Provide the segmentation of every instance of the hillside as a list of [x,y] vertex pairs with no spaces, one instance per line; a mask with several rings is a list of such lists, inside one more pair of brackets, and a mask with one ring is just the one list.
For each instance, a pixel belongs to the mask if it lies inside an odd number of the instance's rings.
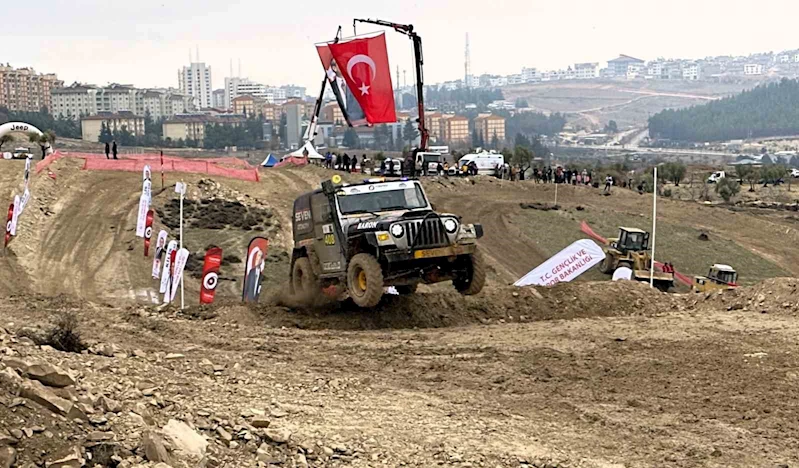
[[[552,201],[554,186],[487,179],[425,179],[430,198],[441,208],[485,225],[486,235],[479,243],[491,266],[489,286],[477,297],[461,297],[446,283],[407,297],[387,297],[375,310],[363,311],[345,304],[312,309],[286,305],[280,298],[288,268],[291,202],[333,173],[317,167],[263,170],[259,183],[187,174],[168,174],[163,191],[158,176],[152,185],[157,227],[175,231],[175,181],[188,182],[186,244],[196,256],[210,243],[225,248],[216,304],[197,306],[199,279],[190,274],[186,283],[187,310],[152,305],[154,283],[135,228],[140,173],[85,171],[79,160],[61,159],[31,181],[32,201],[20,221],[20,230],[0,260],[0,467],[81,466],[128,468],[285,466],[290,467],[461,466],[506,468],[660,466],[785,466],[797,459],[797,367],[799,363],[799,297],[795,278],[761,279],[799,273],[797,221],[783,212],[725,208],[663,199],[658,241],[666,257],[688,273],[699,273],[710,262],[727,261],[740,269],[743,281],[755,285],[723,294],[663,294],[641,283],[613,282],[591,271],[586,279],[552,288],[516,288],[506,285],[580,235],[578,222],[586,220],[601,234],[610,235],[619,223],[647,228],[650,198],[617,188],[610,197],[588,187],[560,187],[557,212],[523,209],[519,204]],[[246,306],[239,303],[242,254],[249,238],[263,233],[271,240],[262,303]],[[6,161],[0,176],[0,194],[9,199],[21,182],[22,162]],[[86,350],[53,348],[52,330],[77,332]],[[243,212],[262,227],[239,222]],[[73,325],[57,325],[64,317],[74,317]],[[710,234],[699,246],[698,231]]]
[[780,82],[762,85],[734,96],[705,104],[677,110],[665,110],[651,117],[649,121],[650,135],[656,138],[696,142],[792,135],[799,133],[799,81],[784,79]]

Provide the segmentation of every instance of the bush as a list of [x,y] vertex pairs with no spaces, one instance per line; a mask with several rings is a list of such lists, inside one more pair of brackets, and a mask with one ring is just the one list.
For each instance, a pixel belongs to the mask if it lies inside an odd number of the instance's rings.
[[34,329],[26,328],[19,331],[19,335],[29,338],[38,346],[48,345],[60,351],[79,353],[88,347],[82,340],[80,334],[77,330],[78,326],[78,320],[76,315],[71,312],[62,312],[56,319],[49,329],[41,331]]
[[723,178],[716,184],[715,189],[716,193],[720,195],[725,202],[729,202],[733,197],[739,193],[740,189],[740,184],[736,181],[730,178]]
[[665,188],[663,191],[663,196],[669,198],[673,197],[672,196],[672,190],[669,188]]

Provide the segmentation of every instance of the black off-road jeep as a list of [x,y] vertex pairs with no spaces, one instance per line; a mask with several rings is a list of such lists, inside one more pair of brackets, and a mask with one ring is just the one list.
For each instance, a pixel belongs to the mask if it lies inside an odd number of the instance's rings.
[[480,224],[463,224],[458,216],[435,212],[419,182],[411,179],[387,181],[381,178],[352,185],[340,185],[330,181],[323,182],[322,189],[301,196],[294,201],[293,224],[294,247],[291,263],[291,286],[295,294],[312,295],[325,291],[329,295],[344,299],[348,296],[360,307],[373,307],[379,303],[385,287],[394,286],[398,294],[412,294],[420,283],[427,284],[450,281],[461,294],[472,295],[481,292],[485,282],[485,267],[475,241],[484,235]]

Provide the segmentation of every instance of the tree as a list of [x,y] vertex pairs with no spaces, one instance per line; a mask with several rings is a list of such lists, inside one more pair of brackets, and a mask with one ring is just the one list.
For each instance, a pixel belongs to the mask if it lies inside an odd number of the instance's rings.
[[342,141],[343,146],[350,148],[355,148],[359,147],[359,139],[357,134],[353,128],[348,128],[345,133],[343,139],[343,143]]
[[522,173],[524,173],[532,167],[532,162],[534,158],[533,152],[529,149],[525,147],[521,146],[516,146],[513,152],[512,159],[514,164],[519,166]]
[[740,165],[736,167],[736,171],[741,180],[749,183],[750,187],[749,192],[755,192],[754,184],[758,181],[760,177],[760,173],[759,169],[751,165]]
[[384,124],[375,127],[374,132],[374,145],[376,149],[384,150],[389,148],[387,146],[389,139],[389,131],[388,127]]
[[491,148],[496,149],[498,149],[499,145],[499,142],[498,137],[496,133],[493,134],[491,141]]
[[610,120],[606,125],[604,129],[606,133],[614,134],[618,132],[618,126],[616,121],[614,120]]
[[9,134],[5,134],[5,135],[0,136],[0,149],[2,149],[2,146],[6,143],[12,142],[14,141],[14,137],[13,136]]
[[407,141],[410,147],[412,146],[414,141],[418,136],[419,134],[417,129],[413,123],[411,119],[408,119],[405,124],[403,128],[403,141]]
[[101,143],[110,143],[113,139],[112,133],[106,123],[102,121],[101,125],[101,129],[98,140]]
[[51,130],[46,130],[44,133],[45,137],[46,135],[47,141],[52,145],[50,146],[54,146],[57,139],[57,135],[55,131]]
[[28,132],[27,135],[29,142],[38,144],[40,140],[40,134],[33,132]]
[[517,133],[514,140],[515,146],[521,146],[525,148],[530,148],[531,146],[530,140],[524,135],[520,133]]
[[527,100],[523,98],[517,98],[515,102],[515,107],[518,108],[529,108],[529,104]]
[[681,163],[677,162],[663,164],[662,169],[659,173],[663,179],[670,181],[679,187],[679,182],[683,179],[687,171],[687,169],[685,165]]
[[715,189],[716,193],[720,195],[725,202],[729,203],[732,198],[739,193],[740,189],[740,184],[732,178],[722,178],[717,182]]

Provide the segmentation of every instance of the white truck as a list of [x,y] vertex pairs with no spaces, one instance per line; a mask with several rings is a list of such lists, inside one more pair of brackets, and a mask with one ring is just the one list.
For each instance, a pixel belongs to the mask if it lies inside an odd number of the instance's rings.
[[726,174],[725,171],[715,171],[708,177],[707,182],[710,183],[718,183],[721,179],[726,178]]
[[454,168],[450,168],[450,175],[464,175],[468,172],[463,168],[473,162],[477,165],[478,174],[489,175],[495,174],[497,167],[502,167],[505,163],[503,154],[493,151],[483,151],[479,153],[468,154],[462,157],[458,162],[458,167]]

